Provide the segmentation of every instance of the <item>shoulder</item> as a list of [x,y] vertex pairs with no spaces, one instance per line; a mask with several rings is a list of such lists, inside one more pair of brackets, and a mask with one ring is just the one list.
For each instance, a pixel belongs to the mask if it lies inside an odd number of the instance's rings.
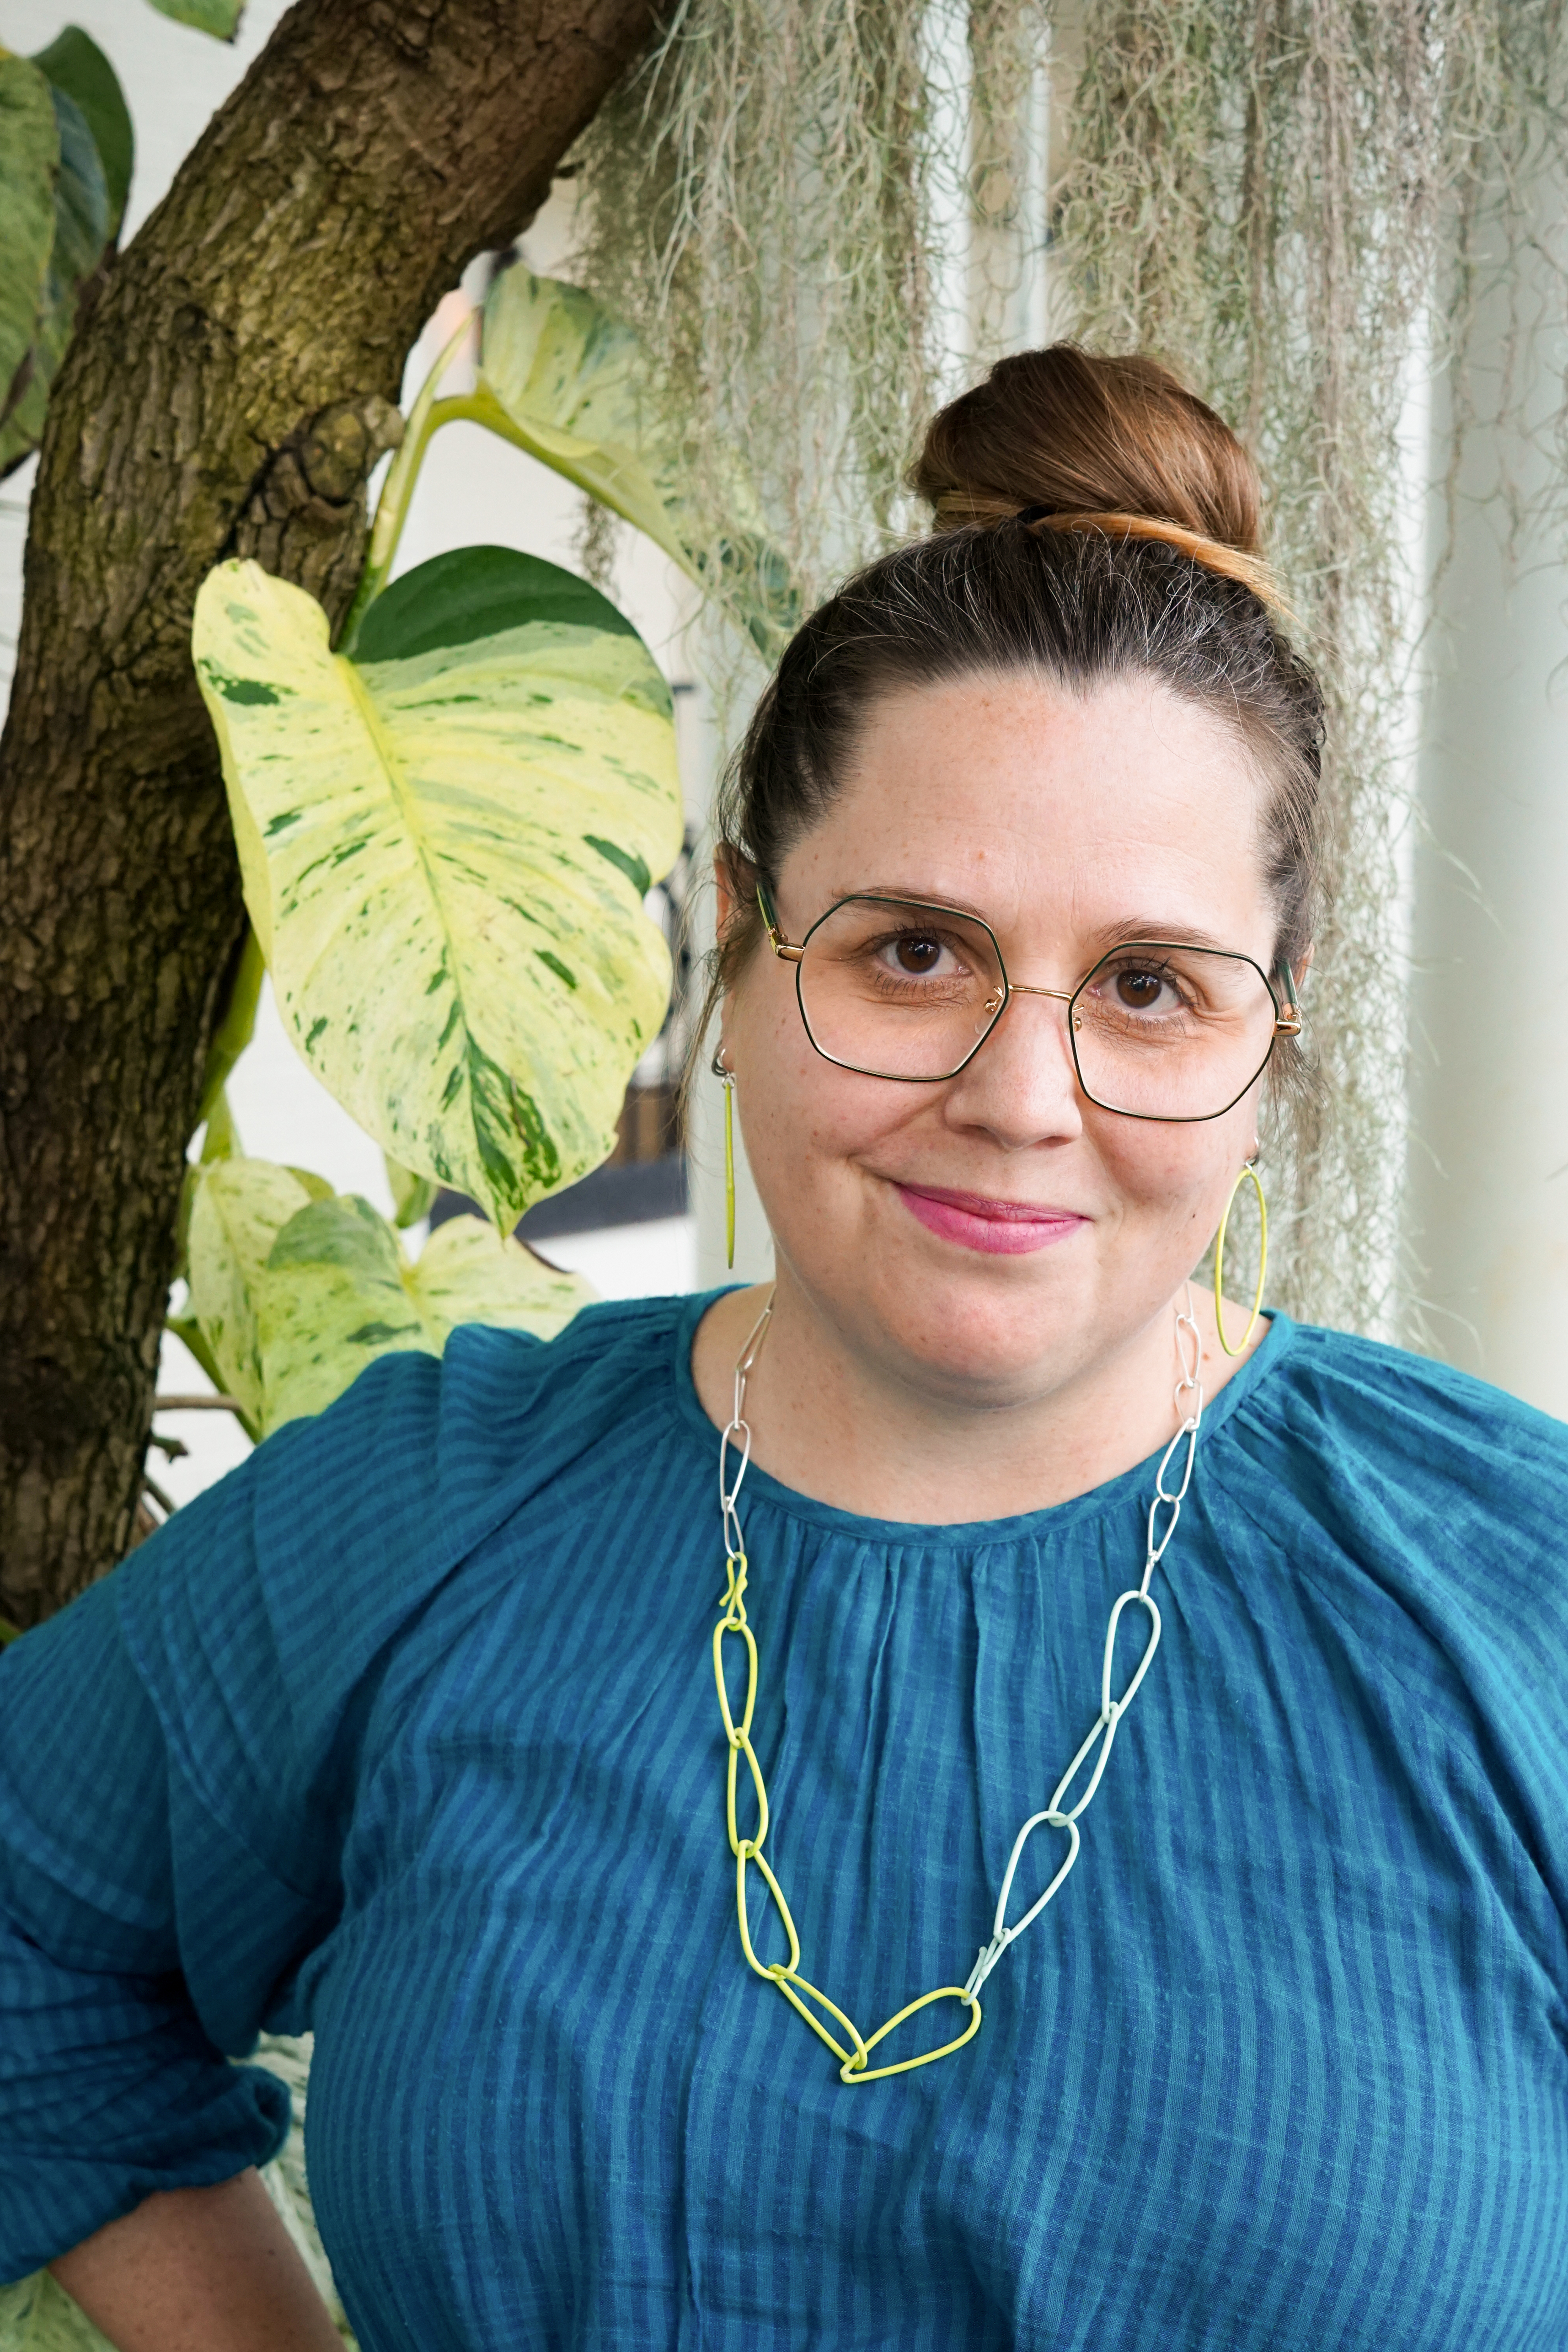
[[[704,1300],[678,1297],[590,1306],[548,1343],[514,1330],[472,1324],[455,1329],[440,1359],[415,1351],[382,1356],[325,1412],[277,1431],[237,1469],[183,1508],[110,1580],[121,1628],[146,1681],[162,1694],[207,1677],[243,1653],[258,1709],[283,1692],[306,1715],[340,1706],[482,1544],[568,1468],[591,1454],[594,1475],[612,1481],[647,1440],[647,1415],[669,1412],[680,1329],[699,1317]],[[308,1745],[312,1726],[297,1718],[294,1732]]]
[[1568,1425],[1478,1378],[1400,1348],[1326,1328],[1290,1324],[1280,1335],[1286,1343],[1275,1376],[1258,1381],[1239,1405],[1237,1434],[1278,1429],[1299,1461],[1314,1465],[1324,1483],[1349,1478],[1366,1493],[1406,1494],[1416,1505],[1556,1515],[1568,1501]]
[[1397,1348],[1320,1328],[1288,1325],[1272,1370],[1246,1385],[1219,1432],[1219,1514],[1232,1509],[1251,1544],[1267,1543],[1292,1577],[1308,1580],[1393,1671],[1428,1687],[1433,1654],[1441,1653],[1473,1692],[1486,1684],[1499,1704],[1528,1688],[1555,1713],[1559,1672],[1568,1670],[1568,1579],[1563,1576],[1563,1529],[1568,1521],[1568,1426],[1480,1380]]

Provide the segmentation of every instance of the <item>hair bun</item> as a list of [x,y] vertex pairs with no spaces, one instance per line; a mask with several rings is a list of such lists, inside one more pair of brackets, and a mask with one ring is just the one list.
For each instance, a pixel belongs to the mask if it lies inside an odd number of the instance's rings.
[[986,379],[937,413],[908,477],[910,487],[932,504],[936,529],[996,522],[1030,507],[1061,513],[1114,514],[1177,525],[1183,530],[1250,556],[1260,551],[1260,487],[1255,465],[1224,421],[1159,363],[1144,356],[1106,357],[1061,343],[1002,358]]

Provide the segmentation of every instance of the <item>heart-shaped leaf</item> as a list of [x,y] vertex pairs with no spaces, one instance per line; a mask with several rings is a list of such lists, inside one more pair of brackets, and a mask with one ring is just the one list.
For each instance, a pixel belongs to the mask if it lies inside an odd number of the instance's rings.
[[46,48],[35,54],[33,61],[55,88],[73,100],[84,119],[102,165],[109,203],[108,235],[114,237],[122,220],[134,165],[134,131],[127,103],[111,63],[96,43],[78,26],[68,25]]
[[196,1171],[189,1243],[189,1301],[179,1328],[193,1328],[223,1387],[238,1400],[254,1432],[263,1436],[286,1422],[326,1408],[379,1354],[411,1349],[439,1355],[457,1326],[475,1321],[553,1337],[594,1294],[578,1276],[559,1272],[476,1217],[456,1216],[434,1229],[418,1260],[410,1262],[392,1226],[361,1197],[335,1195],[321,1179],[262,1161],[231,1158]]
[[586,292],[561,281],[536,277],[519,262],[501,273],[491,289],[483,314],[480,383],[503,407],[521,445],[654,540],[695,580],[699,575],[681,526],[678,457],[661,438],[638,339]]
[[247,903],[286,1025],[310,1066],[357,1120],[403,1166],[477,1199],[503,1231],[540,1194],[575,1180],[608,1155],[630,1071],[660,1028],[671,967],[662,933],[643,913],[643,895],[679,854],[682,823],[669,692],[648,651],[612,605],[572,574],[509,550],[469,548],[418,568],[370,606],[352,660],[330,653],[325,615],[310,597],[244,562],[218,566],[200,590],[193,638],[198,676],[221,745]]
[[266,1264],[278,1234],[300,1210],[311,1205],[312,1193],[297,1171],[265,1161],[227,1156],[203,1165],[187,1178],[192,1189],[186,1254],[188,1296],[183,1321],[196,1325],[223,1391],[238,1401],[247,1423],[258,1431],[263,1423],[265,1386],[257,1304]]
[[59,138],[48,81],[30,60],[0,52],[0,414],[4,409],[12,383],[30,349],[40,308],[55,232],[55,182],[59,163]]
[[582,289],[534,274],[517,263],[496,278],[484,308],[479,382],[474,412],[651,538],[746,628],[764,653],[772,656],[799,623],[799,604],[784,557],[767,541],[751,488],[738,465],[706,452],[707,470],[721,473],[726,530],[716,547],[686,496],[687,455],[669,425],[636,335]]
[[81,109],[67,92],[50,83],[48,89],[57,133],[59,163],[53,191],[54,233],[31,343],[0,404],[0,474],[11,470],[38,446],[49,392],[73,331],[82,296],[107,253],[110,232],[110,200],[104,168]]

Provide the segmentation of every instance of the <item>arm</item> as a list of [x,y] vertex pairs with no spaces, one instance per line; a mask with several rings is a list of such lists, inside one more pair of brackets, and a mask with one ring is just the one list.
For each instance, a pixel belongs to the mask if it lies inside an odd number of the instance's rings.
[[49,2265],[60,2284],[120,2352],[343,2352],[341,2340],[256,2171],[249,2169],[217,2186],[159,2192],[121,2218],[108,2224]]

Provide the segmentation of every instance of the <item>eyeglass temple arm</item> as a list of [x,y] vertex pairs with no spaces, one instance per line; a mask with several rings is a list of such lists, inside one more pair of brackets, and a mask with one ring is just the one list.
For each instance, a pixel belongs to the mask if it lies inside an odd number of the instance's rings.
[[773,952],[780,959],[799,963],[803,956],[803,946],[788,941],[781,934],[776,914],[765,886],[759,881],[757,886],[756,895]]
[[1282,984],[1286,1001],[1286,1011],[1277,1013],[1275,1027],[1277,1035],[1298,1036],[1302,1030],[1302,1022],[1296,995],[1292,972],[1288,959],[1281,956],[1277,970],[1277,975]]

